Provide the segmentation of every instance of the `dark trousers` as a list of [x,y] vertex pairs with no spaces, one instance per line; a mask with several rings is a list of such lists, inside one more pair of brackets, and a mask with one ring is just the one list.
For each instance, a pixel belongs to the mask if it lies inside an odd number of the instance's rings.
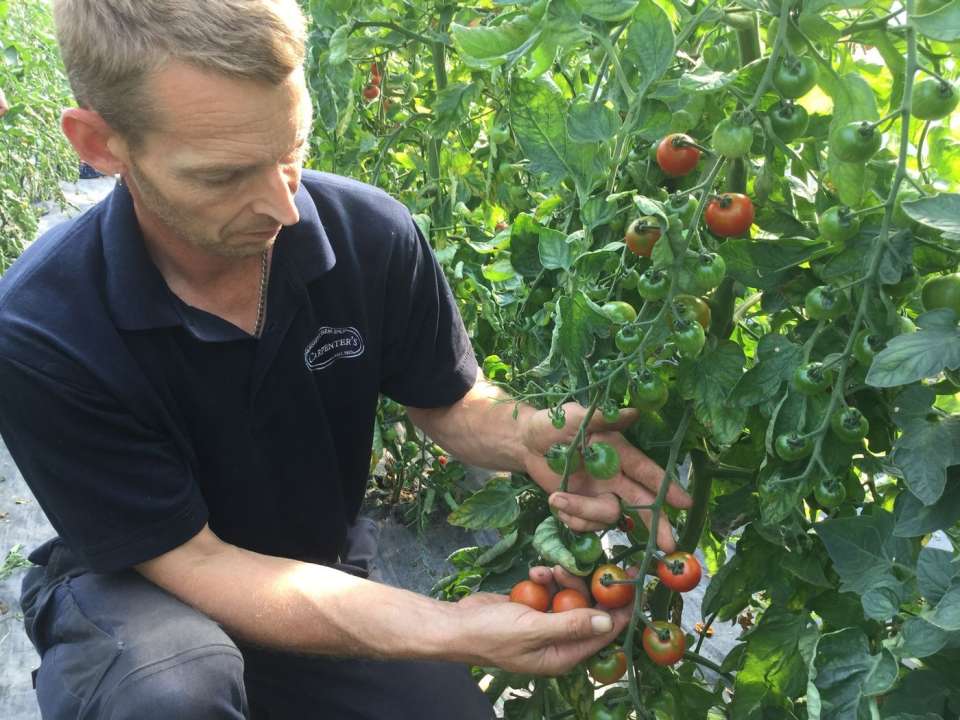
[[[24,577],[21,600],[26,631],[42,659],[35,678],[38,699],[44,720],[238,720],[383,719],[491,720],[495,713],[465,666],[446,662],[386,661],[300,656],[238,645],[218,624],[130,570],[108,575],[88,572],[58,538],[42,545],[29,556],[36,565]],[[365,576],[364,556],[370,548],[369,542],[348,560],[358,562],[340,568]]]

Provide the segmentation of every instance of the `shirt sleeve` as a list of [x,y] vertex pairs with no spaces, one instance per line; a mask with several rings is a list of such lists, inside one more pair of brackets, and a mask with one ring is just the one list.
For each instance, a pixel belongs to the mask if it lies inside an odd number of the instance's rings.
[[158,556],[192,538],[207,522],[208,511],[186,461],[170,439],[147,427],[105,392],[82,388],[11,359],[0,357],[0,433],[24,478],[58,534],[92,571],[104,573],[117,571]]
[[389,397],[404,405],[427,408],[447,406],[461,399],[475,383],[478,367],[472,346],[448,283],[428,243],[409,215],[409,231],[402,233],[393,251],[387,274],[387,281],[381,391]]

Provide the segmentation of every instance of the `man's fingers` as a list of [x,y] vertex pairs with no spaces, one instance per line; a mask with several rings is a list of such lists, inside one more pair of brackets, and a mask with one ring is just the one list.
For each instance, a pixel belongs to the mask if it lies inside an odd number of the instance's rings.
[[[622,473],[625,477],[640,484],[656,494],[665,478],[664,470],[641,451],[633,446],[620,435],[612,435],[604,438],[605,442],[610,442],[617,450],[620,456]],[[681,488],[673,482],[669,488],[666,498],[667,502],[674,507],[685,509],[692,507],[692,498]]]
[[620,504],[616,496],[612,493],[604,493],[600,495],[593,496],[570,493],[553,493],[549,499],[551,507],[557,510],[560,518],[566,525],[576,532],[584,532],[600,530],[608,528],[618,520],[620,515]]

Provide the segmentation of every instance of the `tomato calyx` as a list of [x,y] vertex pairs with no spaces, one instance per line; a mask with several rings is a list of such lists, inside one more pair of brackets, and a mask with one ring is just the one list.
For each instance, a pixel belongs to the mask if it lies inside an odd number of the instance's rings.
[[869,432],[869,422],[859,409],[851,407],[846,407],[836,410],[831,418],[831,428],[839,439],[848,443],[857,443],[863,440]]
[[659,269],[649,268],[640,276],[637,286],[637,292],[644,300],[651,301],[661,300],[666,297],[669,292],[670,286],[670,280],[668,274]]
[[776,454],[783,460],[789,462],[802,459],[810,455],[813,450],[813,442],[809,437],[803,436],[797,431],[780,434],[776,439],[774,445]]

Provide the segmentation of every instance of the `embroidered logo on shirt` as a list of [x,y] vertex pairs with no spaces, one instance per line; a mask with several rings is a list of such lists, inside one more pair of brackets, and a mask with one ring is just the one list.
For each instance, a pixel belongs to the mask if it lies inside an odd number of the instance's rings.
[[308,369],[314,371],[325,369],[340,359],[357,357],[363,354],[365,348],[363,339],[359,332],[353,327],[341,328],[321,327],[315,339],[305,349],[305,362]]

